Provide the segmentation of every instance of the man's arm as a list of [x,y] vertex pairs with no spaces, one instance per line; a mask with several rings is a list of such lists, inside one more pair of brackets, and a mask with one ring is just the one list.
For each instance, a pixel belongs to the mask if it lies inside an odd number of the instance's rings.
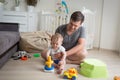
[[67,51],[66,52],[67,56],[69,56],[75,54],[84,49],[85,45],[85,38],[79,38],[78,43],[76,46]]

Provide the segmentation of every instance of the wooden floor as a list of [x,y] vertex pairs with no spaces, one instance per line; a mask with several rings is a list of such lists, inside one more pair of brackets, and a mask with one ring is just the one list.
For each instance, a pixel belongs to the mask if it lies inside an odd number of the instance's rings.
[[[64,80],[61,77],[61,75],[57,75],[56,73],[46,73],[42,71],[43,67],[44,67],[43,63],[43,59],[39,57],[39,58],[32,57],[32,58],[26,61],[16,60],[10,59],[0,71],[0,80]],[[109,77],[106,79],[94,79],[85,77],[79,74],[78,73],[78,77],[77,80],[113,80],[113,77],[116,76],[120,76],[120,55],[119,57],[118,53],[106,50],[89,50],[89,56],[88,54],[87,58],[94,58],[99,59],[103,61],[107,64],[108,74],[109,72]],[[78,67],[78,65],[68,64],[67,63],[65,69],[67,69],[71,67],[79,68]]]

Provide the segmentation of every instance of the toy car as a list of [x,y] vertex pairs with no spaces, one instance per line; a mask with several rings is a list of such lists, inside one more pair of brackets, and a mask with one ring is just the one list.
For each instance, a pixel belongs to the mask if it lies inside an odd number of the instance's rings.
[[67,79],[76,80],[78,72],[77,71],[75,68],[71,68],[66,71],[64,71],[63,76],[64,79]]

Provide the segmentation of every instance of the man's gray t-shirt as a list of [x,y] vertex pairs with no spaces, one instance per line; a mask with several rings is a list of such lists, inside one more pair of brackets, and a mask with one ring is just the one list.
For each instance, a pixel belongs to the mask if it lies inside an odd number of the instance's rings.
[[85,28],[81,26],[81,27],[78,28],[75,32],[70,35],[68,35],[66,31],[68,30],[66,30],[67,28],[67,24],[63,25],[62,25],[57,28],[55,33],[60,33],[62,35],[64,39],[63,38],[63,42],[62,46],[67,50],[68,50],[77,45],[79,37],[80,38],[85,38]]

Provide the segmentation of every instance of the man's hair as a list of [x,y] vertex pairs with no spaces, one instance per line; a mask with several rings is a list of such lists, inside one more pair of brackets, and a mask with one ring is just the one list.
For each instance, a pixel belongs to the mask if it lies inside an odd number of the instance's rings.
[[62,42],[63,40],[63,38],[61,34],[58,33],[55,33],[53,36],[52,34],[51,41],[57,42],[60,38]]
[[77,21],[81,21],[82,24],[84,20],[84,16],[80,11],[76,11],[74,12],[73,13],[70,18],[72,20],[76,22]]

